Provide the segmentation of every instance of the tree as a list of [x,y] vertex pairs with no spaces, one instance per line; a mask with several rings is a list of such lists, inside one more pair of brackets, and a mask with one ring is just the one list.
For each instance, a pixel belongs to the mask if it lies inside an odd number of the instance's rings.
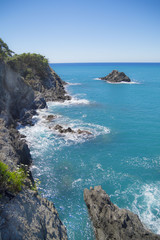
[[4,60],[10,57],[11,57],[14,52],[13,51],[9,49],[8,45],[0,38],[0,59],[3,59]]

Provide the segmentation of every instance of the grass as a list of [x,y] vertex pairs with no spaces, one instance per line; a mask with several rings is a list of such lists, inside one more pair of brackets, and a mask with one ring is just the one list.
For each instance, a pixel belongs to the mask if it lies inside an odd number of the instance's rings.
[[0,161],[0,192],[2,193],[6,191],[11,191],[9,192],[15,193],[20,192],[22,190],[22,186],[24,185],[25,180],[27,176],[27,174],[23,168],[19,168],[15,171],[10,171],[8,165],[7,165]]

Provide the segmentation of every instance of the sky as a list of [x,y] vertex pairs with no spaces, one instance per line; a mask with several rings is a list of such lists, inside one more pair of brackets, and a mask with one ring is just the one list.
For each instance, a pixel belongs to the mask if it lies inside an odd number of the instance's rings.
[[25,52],[39,53],[47,57],[51,63],[86,62],[160,62],[160,0],[0,0],[0,36],[8,45],[12,50],[18,54]]

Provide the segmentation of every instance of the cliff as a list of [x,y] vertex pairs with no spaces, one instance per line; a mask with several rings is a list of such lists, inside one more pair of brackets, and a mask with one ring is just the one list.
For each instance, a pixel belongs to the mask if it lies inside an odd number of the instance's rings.
[[138,240],[160,240],[160,235],[155,235],[157,234],[152,233],[144,227],[137,215],[133,213],[128,210],[119,208],[111,202],[109,197],[101,187],[102,186],[96,186],[96,187],[84,190],[84,199],[88,208],[89,213],[94,226],[95,234],[97,240],[131,240],[129,239]]
[[[67,239],[67,233],[65,227],[62,223],[56,210],[53,204],[47,200],[42,198],[39,196],[35,186],[34,180],[30,171],[30,166],[32,161],[29,149],[25,141],[16,129],[16,122],[20,121],[24,124],[32,124],[31,117],[36,113],[36,109],[46,107],[46,101],[63,101],[70,98],[66,94],[64,87],[64,83],[54,71],[46,64],[46,68],[43,72],[43,76],[36,68],[34,64],[32,65],[30,61],[26,62],[22,61],[24,67],[16,69],[17,59],[11,58],[8,62],[0,60],[0,161],[8,166],[8,171],[13,178],[18,167],[23,168],[23,170],[26,174],[26,178],[19,191],[12,191],[7,188],[7,184],[11,184],[11,180],[6,179],[6,184],[2,183],[4,172],[0,168],[0,239],[5,240],[24,240],[53,239]],[[25,71],[29,71],[31,75],[24,75]],[[35,55],[35,59],[40,56],[39,55]]]

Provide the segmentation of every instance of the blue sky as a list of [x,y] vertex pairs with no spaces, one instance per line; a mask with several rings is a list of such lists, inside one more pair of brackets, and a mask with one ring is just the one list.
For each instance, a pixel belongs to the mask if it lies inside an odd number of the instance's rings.
[[8,44],[11,49],[17,53],[28,52],[34,52],[42,54],[48,58],[50,62],[140,62],[160,62],[160,0],[80,0],[82,1],[71,0],[0,0],[0,37]]

